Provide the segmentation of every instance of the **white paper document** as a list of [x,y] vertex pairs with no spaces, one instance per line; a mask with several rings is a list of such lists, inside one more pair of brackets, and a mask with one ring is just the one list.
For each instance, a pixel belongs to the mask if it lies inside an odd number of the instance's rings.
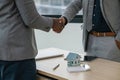
[[58,52],[56,49],[52,48],[47,48],[49,49],[38,50],[38,53],[36,57],[34,58],[37,60],[46,59],[60,56],[63,56],[63,53]]

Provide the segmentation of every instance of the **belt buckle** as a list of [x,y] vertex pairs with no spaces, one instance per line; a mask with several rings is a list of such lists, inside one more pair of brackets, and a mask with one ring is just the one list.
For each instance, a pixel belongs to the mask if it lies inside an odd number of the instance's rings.
[[98,32],[97,34],[98,38],[100,36],[104,36],[105,38],[106,34],[104,31],[104,33],[100,35],[100,32]]
[[97,34],[98,38],[100,35],[99,31]]
[[104,32],[103,34],[105,38],[106,34],[106,33]]

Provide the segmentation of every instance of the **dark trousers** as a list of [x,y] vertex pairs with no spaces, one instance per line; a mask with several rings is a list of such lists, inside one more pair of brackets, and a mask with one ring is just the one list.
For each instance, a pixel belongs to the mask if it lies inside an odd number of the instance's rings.
[[30,60],[16,61],[0,61],[0,80],[36,80],[36,68],[35,59],[28,59]]

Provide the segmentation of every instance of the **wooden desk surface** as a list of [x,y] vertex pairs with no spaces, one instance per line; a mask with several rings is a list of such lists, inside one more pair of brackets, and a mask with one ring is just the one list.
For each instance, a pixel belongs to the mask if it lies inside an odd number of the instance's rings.
[[[91,69],[90,71],[84,72],[70,73],[66,70],[67,66],[67,61],[64,60],[64,57],[55,57],[57,58],[48,59],[37,61],[36,61],[38,73],[49,76],[55,78],[59,80],[120,80],[120,63],[115,62],[102,59],[97,59],[93,61],[89,62],[85,62],[88,63],[90,65]],[[53,70],[53,67],[58,64],[59,64],[61,65],[55,70]],[[64,53],[66,52],[64,51],[60,51]]]

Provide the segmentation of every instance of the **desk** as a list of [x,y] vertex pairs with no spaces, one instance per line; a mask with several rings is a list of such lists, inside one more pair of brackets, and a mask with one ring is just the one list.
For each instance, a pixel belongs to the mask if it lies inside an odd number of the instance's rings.
[[[101,59],[97,59],[93,61],[89,62],[85,62],[88,63],[90,65],[91,69],[90,71],[84,72],[70,73],[66,70],[67,66],[67,61],[64,60],[64,57],[58,57],[54,58],[48,59],[37,61],[36,62],[37,66],[38,74],[42,74],[56,79],[61,80],[120,80],[120,63],[107,60]],[[55,70],[52,69],[55,64],[58,64],[59,62],[60,66]],[[67,53],[69,52],[64,50],[58,49],[58,51],[63,52],[66,56],[66,52]]]

